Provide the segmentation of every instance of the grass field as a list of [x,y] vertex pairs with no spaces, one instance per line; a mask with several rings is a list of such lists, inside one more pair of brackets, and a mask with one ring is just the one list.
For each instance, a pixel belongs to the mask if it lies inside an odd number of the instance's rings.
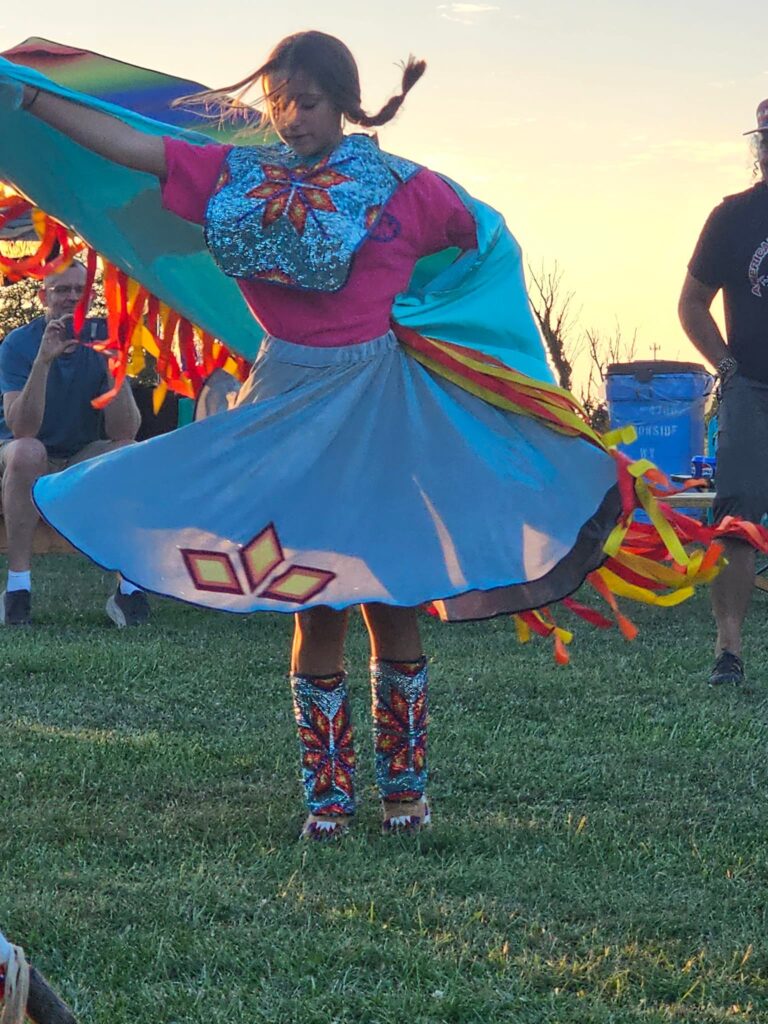
[[328,1024],[430,1022],[559,1022],[768,1021],[768,868],[766,770],[768,596],[756,594],[747,635],[748,688],[714,693],[705,688],[712,634],[706,595],[674,611],[629,610],[643,630],[636,643],[580,627],[568,670],[555,666],[549,643],[518,647],[509,621],[448,627],[424,620],[432,673],[432,785],[436,826],[418,839],[380,838],[371,767],[364,635],[357,622],[348,648],[360,753],[362,805],[354,836],[332,848],[296,842],[302,815],[286,667],[291,622],[285,617],[228,618],[156,600],[153,625],[141,631],[117,632],[102,614],[110,580],[77,557],[47,556],[35,564],[35,628],[0,631],[3,739],[0,757],[0,927],[26,950],[87,1024]]

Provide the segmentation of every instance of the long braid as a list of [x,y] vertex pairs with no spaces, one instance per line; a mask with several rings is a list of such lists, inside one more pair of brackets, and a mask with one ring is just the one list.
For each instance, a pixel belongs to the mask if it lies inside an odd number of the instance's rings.
[[344,111],[347,121],[366,127],[377,127],[385,124],[392,120],[402,105],[407,94],[423,75],[426,69],[426,62],[410,56],[403,69],[402,83],[400,94],[392,97],[387,101],[377,114],[373,115],[366,114],[361,107],[351,111]]

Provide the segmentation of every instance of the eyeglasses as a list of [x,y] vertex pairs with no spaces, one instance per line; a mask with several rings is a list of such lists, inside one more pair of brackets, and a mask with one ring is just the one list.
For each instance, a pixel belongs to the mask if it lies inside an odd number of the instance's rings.
[[61,296],[68,294],[78,296],[82,294],[84,290],[84,286],[80,285],[67,285],[59,284],[48,287],[47,291],[57,296]]

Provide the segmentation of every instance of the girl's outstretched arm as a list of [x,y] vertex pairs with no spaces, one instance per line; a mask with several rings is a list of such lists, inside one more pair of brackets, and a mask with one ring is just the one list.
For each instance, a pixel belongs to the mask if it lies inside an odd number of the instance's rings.
[[31,114],[60,131],[79,144],[114,162],[136,170],[153,174],[164,182],[167,172],[162,137],[148,135],[133,128],[114,117],[101,111],[94,110],[54,94],[25,85],[21,106]]

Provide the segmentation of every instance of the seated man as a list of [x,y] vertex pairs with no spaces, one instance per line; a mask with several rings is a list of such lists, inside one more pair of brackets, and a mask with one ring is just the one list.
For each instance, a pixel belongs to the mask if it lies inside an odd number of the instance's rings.
[[[54,472],[133,442],[140,425],[140,416],[129,386],[125,384],[104,411],[104,427],[108,440],[100,440],[101,414],[91,406],[91,400],[109,389],[112,383],[105,356],[74,339],[72,316],[84,289],[86,276],[84,265],[75,262],[67,269],[46,279],[39,294],[46,314],[10,332],[0,346],[0,392],[3,400],[0,418],[0,473],[8,552],[8,583],[0,601],[0,621],[8,625],[28,625],[31,621],[31,559],[33,536],[40,517],[30,495],[38,476]],[[107,603],[107,615],[120,627],[146,622],[150,613],[145,593],[122,580]],[[82,336],[95,336],[104,322],[87,319]]]

